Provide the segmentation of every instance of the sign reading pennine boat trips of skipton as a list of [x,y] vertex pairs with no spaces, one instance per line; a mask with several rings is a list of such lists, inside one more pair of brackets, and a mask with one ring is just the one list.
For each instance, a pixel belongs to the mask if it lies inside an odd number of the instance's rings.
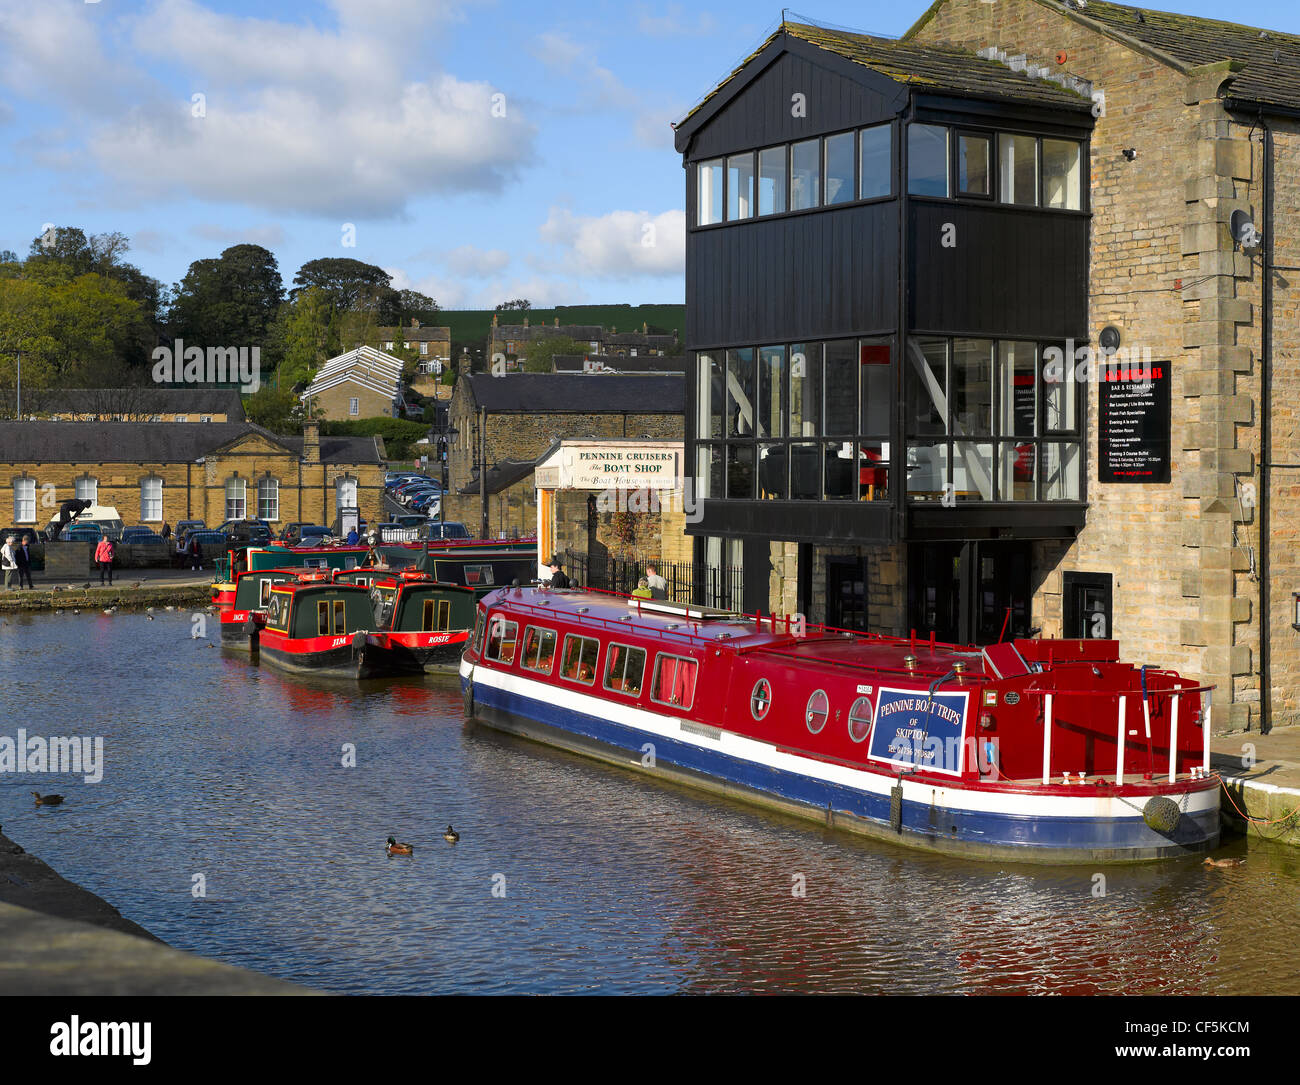
[[937,693],[931,698],[925,691],[880,688],[870,746],[870,757],[956,776],[960,776],[968,693]]

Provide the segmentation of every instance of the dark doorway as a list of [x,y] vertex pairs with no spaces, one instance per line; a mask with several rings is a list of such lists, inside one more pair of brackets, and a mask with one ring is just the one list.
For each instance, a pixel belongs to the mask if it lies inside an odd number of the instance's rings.
[[909,547],[908,599],[909,627],[926,636],[932,631],[939,640],[958,643],[984,644],[1031,635],[1031,545],[1027,542],[916,543]]
[[1114,636],[1112,624],[1112,574],[1065,572],[1063,576],[1063,636],[1067,638],[1110,639]]
[[868,630],[868,585],[866,559],[860,558],[827,558],[827,625],[837,628],[864,631]]
[[770,577],[771,573],[770,544],[765,540],[745,539],[742,546],[743,610],[747,613],[767,612],[770,607]]

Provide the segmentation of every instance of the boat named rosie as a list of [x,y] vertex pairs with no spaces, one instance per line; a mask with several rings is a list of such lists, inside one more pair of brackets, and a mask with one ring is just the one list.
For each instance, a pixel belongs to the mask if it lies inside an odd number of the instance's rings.
[[530,588],[505,588],[483,597],[460,670],[467,715],[488,726],[648,773],[913,847],[983,858],[1059,863],[1142,861],[1204,853],[1219,840],[1218,782],[1209,774],[1210,690],[1172,672],[1120,662],[1117,641],[1023,639],[982,648],[808,626],[786,617],[746,615],[601,593]]

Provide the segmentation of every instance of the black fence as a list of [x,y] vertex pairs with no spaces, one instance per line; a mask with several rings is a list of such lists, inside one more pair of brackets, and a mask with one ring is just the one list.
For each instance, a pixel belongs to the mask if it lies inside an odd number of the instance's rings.
[[[699,562],[655,562],[658,574],[667,581],[667,595],[670,600],[731,610],[740,610],[742,606],[743,575],[740,566],[714,566]],[[646,575],[646,560],[626,560],[600,556],[592,557],[569,550],[564,553],[564,569],[576,585],[629,594],[638,586],[640,578]]]

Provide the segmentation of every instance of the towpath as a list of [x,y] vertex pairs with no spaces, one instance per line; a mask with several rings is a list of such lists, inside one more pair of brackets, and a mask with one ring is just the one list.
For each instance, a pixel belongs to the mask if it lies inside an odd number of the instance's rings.
[[[1226,822],[1235,828],[1244,829],[1250,835],[1300,846],[1300,725],[1273,729],[1267,736],[1256,732],[1241,732],[1213,737],[1211,744],[1211,767],[1223,779],[1227,792],[1223,806]],[[1240,814],[1249,815],[1248,823]]]
[[47,578],[35,573],[33,577],[34,589],[0,589],[0,612],[33,611],[115,606],[136,607],[173,605],[183,607],[205,606],[211,601],[212,570],[161,569],[115,570],[114,585],[100,588],[97,574],[78,580],[71,580],[65,577]]

